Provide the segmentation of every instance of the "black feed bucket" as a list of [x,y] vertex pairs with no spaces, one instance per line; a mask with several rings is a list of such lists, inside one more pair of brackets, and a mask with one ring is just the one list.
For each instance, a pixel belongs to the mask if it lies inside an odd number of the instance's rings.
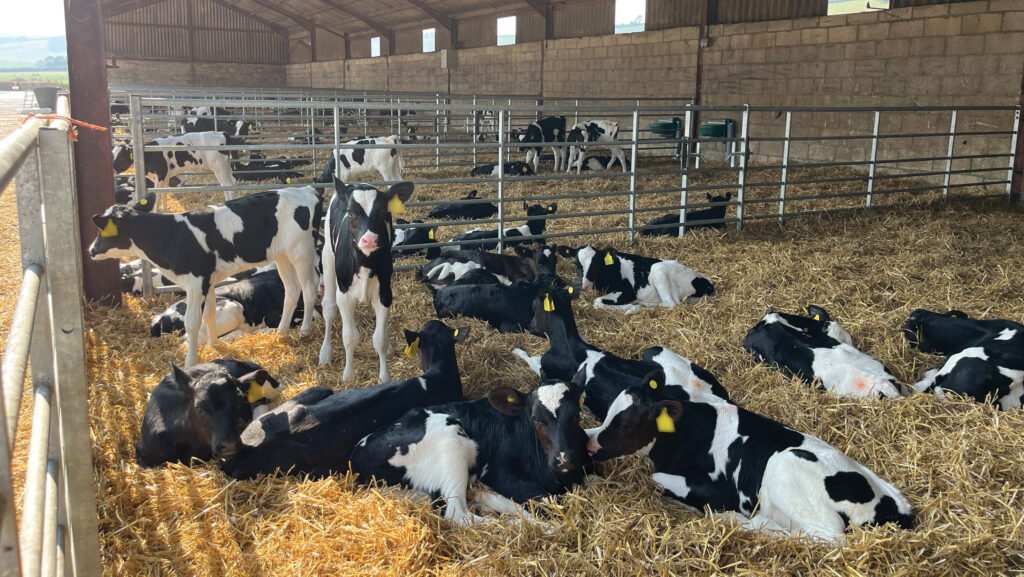
[[47,108],[52,111],[56,111],[56,106],[57,96],[59,88],[55,86],[46,86],[33,88],[36,100],[40,108]]

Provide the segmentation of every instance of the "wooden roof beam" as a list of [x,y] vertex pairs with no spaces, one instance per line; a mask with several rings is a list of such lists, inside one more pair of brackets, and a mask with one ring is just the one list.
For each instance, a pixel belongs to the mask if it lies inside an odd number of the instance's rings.
[[429,16],[441,26],[445,28],[451,33],[456,26],[454,18],[446,15],[431,7],[421,0],[405,0],[405,2],[414,6]]
[[364,23],[379,34],[388,40],[388,49],[389,53],[393,53],[394,37],[394,30],[353,10],[349,7],[342,4],[336,0],[319,0],[323,3],[344,14],[349,17]]

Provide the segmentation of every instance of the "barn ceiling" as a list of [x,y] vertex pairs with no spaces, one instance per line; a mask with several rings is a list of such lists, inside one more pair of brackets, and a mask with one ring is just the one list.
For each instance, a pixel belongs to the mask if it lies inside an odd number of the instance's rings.
[[[413,27],[432,21],[445,26],[454,18],[463,19],[503,12],[530,10],[542,13],[555,5],[585,2],[593,0],[322,0],[210,0],[215,3],[243,12],[279,30],[298,33],[314,26],[327,29],[338,34],[360,34],[371,32],[386,35],[387,31]],[[159,3],[165,0],[103,0],[104,15],[109,17]]]

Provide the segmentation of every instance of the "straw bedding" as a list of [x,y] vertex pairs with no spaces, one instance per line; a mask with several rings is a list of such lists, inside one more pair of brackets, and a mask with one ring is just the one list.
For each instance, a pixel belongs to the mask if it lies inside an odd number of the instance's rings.
[[[573,304],[581,332],[591,343],[625,357],[653,345],[667,346],[714,372],[738,404],[830,442],[902,489],[917,510],[917,526],[908,532],[889,527],[852,530],[843,546],[752,534],[724,522],[686,512],[655,493],[648,461],[637,456],[601,465],[604,482],[578,489],[553,503],[537,504],[550,527],[501,518],[467,529],[443,522],[428,504],[386,487],[363,487],[346,478],[310,481],[288,476],[240,483],[226,478],[213,463],[142,470],[134,462],[134,443],[150,389],[184,353],[175,337],[147,338],[148,319],[173,299],[126,297],[122,309],[87,308],[91,416],[104,570],[109,575],[620,575],[632,574],[845,575],[1012,574],[1024,567],[1024,412],[1001,413],[976,403],[923,396],[877,402],[855,402],[818,392],[757,363],[740,348],[744,334],[769,308],[796,313],[811,303],[823,306],[851,332],[858,347],[882,361],[903,381],[912,382],[942,361],[908,348],[899,328],[911,310],[957,308],[979,317],[1024,320],[1022,210],[999,201],[971,199],[931,204],[934,193],[901,207],[788,219],[784,228],[768,220],[737,230],[689,232],[684,238],[643,238],[630,246],[623,234],[567,240],[573,244],[594,240],[631,252],[676,259],[713,278],[717,295],[696,304],[643,312],[631,317],[592,308],[593,292]],[[331,365],[316,367],[322,325],[308,338],[259,334],[201,352],[201,361],[225,356],[259,362],[289,386],[288,397],[315,383],[341,389],[340,335]],[[500,335],[479,321],[458,318],[449,325],[473,327],[469,341],[456,347],[467,397],[477,398],[499,384],[529,390],[538,380],[510,351],[517,346],[537,355],[547,342],[525,334]],[[428,292],[407,273],[396,275],[390,338],[398,346],[403,327],[417,329],[434,315]],[[508,186],[506,195],[623,190],[627,178]],[[375,383],[376,357],[371,344],[372,314],[366,308],[359,313],[362,336],[356,356],[358,387]],[[555,232],[623,223],[624,216],[552,221]],[[472,186],[418,186],[415,199],[457,198]],[[559,201],[559,213],[601,209],[617,201],[583,198]],[[416,363],[397,353],[389,362],[394,379],[418,374]],[[690,183],[729,182],[734,177],[697,174]],[[426,215],[427,208],[411,208],[407,218]],[[570,263],[561,264],[563,276],[575,277]],[[672,204],[671,197],[640,201]],[[179,208],[199,201],[170,202]]]

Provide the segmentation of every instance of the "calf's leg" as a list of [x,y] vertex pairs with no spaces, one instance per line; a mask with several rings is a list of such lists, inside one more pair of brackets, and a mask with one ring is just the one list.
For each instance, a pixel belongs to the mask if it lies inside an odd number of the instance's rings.
[[324,336],[319,355],[318,364],[323,366],[330,362],[332,351],[331,335],[333,323],[337,309],[338,295],[336,273],[334,266],[334,254],[328,242],[323,249],[323,261],[324,265],[323,280],[324,288],[322,304],[322,311],[324,319]]
[[203,295],[198,288],[190,288],[186,294],[186,309],[184,323],[188,348],[184,364],[184,368],[188,368],[196,364],[198,356],[198,339],[201,322],[203,299]]
[[[276,259],[277,268],[285,290],[284,299],[282,307],[282,315],[277,329],[279,334],[283,334],[287,332],[290,327],[298,301],[300,290],[300,281],[297,277],[295,268],[288,258],[283,257]],[[304,322],[309,315],[304,314]]]
[[[373,344],[379,358],[379,376],[380,382],[384,383],[389,381],[389,372],[387,366],[387,358],[391,351],[390,342],[388,332],[388,325],[390,313],[389,307],[386,307],[380,302],[379,291],[373,291],[372,305],[376,315],[376,324],[373,336]],[[348,346],[346,343],[346,354],[348,354]]]

